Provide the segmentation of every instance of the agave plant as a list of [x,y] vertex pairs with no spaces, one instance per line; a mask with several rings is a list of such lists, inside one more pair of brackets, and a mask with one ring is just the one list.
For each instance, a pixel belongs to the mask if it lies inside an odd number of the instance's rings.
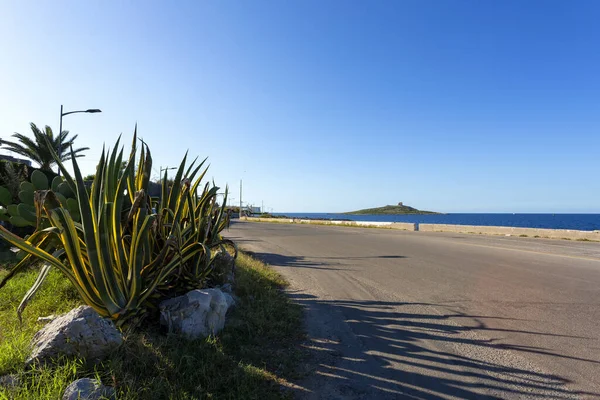
[[[200,186],[209,167],[202,169],[207,159],[196,165],[197,158],[186,168],[187,153],[183,159],[170,185],[163,184],[161,198],[156,206],[159,213],[157,227],[163,240],[167,238],[176,242],[176,248],[185,249],[199,244],[203,247],[202,251],[198,251],[194,256],[182,261],[174,274],[161,284],[159,290],[159,296],[177,295],[192,289],[203,287],[213,268],[216,254],[215,248],[225,252],[225,245],[231,245],[237,257],[237,249],[233,242],[222,237],[221,232],[229,225],[228,217],[225,211],[225,207],[228,191],[226,187],[223,205],[217,206],[216,199],[219,188],[213,184],[207,182],[200,192]],[[162,182],[168,182],[166,170]]]
[[181,271],[181,265],[207,256],[207,247],[201,242],[181,242],[181,235],[173,235],[183,230],[178,226],[181,213],[171,217],[169,225],[170,234],[164,237],[158,226],[157,215],[153,212],[147,189],[152,163],[150,151],[146,144],[142,144],[136,173],[134,172],[137,138],[137,128],[133,140],[132,149],[124,171],[119,170],[123,159],[123,149],[119,149],[119,140],[111,152],[103,150],[91,190],[87,190],[74,154],[71,155],[74,177],[70,175],[58,156],[54,153],[55,159],[70,189],[75,193],[79,206],[80,224],[74,220],[68,208],[52,190],[38,191],[34,194],[37,216],[46,215],[50,222],[51,227],[37,231],[25,240],[0,227],[0,236],[27,254],[0,283],[0,288],[18,272],[36,260],[42,261],[43,266],[33,287],[28,291],[18,309],[19,316],[25,306],[42,284],[51,267],[57,268],[72,282],[84,302],[92,307],[102,316],[112,318],[118,326],[132,322],[138,322],[146,310],[157,287],[173,280],[172,275]]

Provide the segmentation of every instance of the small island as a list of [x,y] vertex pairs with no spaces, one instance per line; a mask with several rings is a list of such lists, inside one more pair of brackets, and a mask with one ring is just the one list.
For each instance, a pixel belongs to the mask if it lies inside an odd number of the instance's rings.
[[419,210],[409,206],[405,205],[401,202],[396,205],[387,205],[382,207],[366,209],[343,213],[350,215],[363,215],[367,214],[374,215],[397,214],[441,214],[436,212]]

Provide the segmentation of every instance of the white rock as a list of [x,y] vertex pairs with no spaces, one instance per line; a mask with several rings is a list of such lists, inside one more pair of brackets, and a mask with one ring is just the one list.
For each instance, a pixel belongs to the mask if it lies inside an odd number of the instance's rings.
[[182,334],[192,339],[211,335],[215,335],[221,331],[225,324],[225,317],[228,310],[234,303],[233,299],[229,294],[225,293],[218,289],[214,288],[212,289],[194,290],[189,292],[185,295],[164,301],[159,306],[161,315],[160,320],[161,324],[168,327],[169,332]]
[[63,315],[59,316],[35,334],[32,340],[32,351],[30,357],[26,360],[26,364],[41,363],[60,356],[75,356],[85,358],[89,360],[101,360],[110,352],[120,346],[123,341],[122,336],[111,321],[100,317],[95,310],[88,306],[80,306]]
[[233,295],[229,294],[230,293],[223,292],[223,294],[225,297],[227,303],[228,309],[229,309],[234,306],[235,306],[236,302],[240,300],[239,299]]
[[82,378],[71,383],[66,389],[61,400],[88,400],[111,399],[115,399],[115,392],[114,388],[105,386],[96,380],[88,378]]
[[230,308],[240,301],[239,297],[234,294],[233,291],[232,287],[230,283],[228,283],[218,287],[226,296],[227,301]]
[[226,283],[220,287],[220,290],[224,292],[224,293],[228,293],[231,294],[233,290],[232,291],[232,287],[231,283]]
[[227,311],[236,303],[230,294],[224,292],[217,288],[212,288],[210,289],[203,289],[202,291],[210,294],[212,298],[211,305],[211,313],[207,316],[209,330],[213,335],[221,331],[224,328]]

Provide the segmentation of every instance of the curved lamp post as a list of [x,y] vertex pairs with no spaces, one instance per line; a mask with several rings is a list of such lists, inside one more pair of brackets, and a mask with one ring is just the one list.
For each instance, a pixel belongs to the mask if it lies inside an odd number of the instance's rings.
[[[99,109],[90,109],[77,111],[63,112],[63,105],[61,105],[60,119],[59,130],[59,157],[61,156],[62,148],[62,122],[63,116],[76,113],[99,113],[102,111]],[[60,167],[58,173],[60,177]]]

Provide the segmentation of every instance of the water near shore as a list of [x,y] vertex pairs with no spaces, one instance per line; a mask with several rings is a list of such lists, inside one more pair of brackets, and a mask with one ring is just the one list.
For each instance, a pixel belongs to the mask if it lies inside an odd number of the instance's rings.
[[364,221],[393,222],[407,222],[464,225],[499,226],[554,229],[591,230],[600,230],[600,214],[447,214],[425,215],[355,215],[328,213],[274,213],[274,215],[284,215],[295,218]]

